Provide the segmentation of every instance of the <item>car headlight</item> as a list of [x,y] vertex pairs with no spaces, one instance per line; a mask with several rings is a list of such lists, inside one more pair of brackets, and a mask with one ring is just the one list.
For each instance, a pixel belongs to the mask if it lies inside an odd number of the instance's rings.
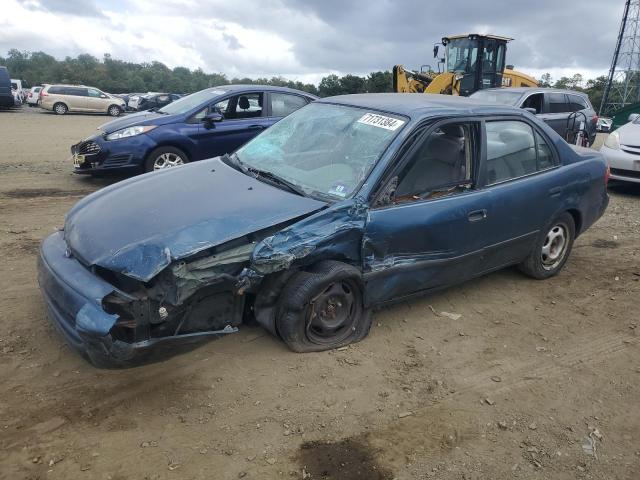
[[618,131],[613,131],[615,132],[610,133],[604,143],[605,146],[611,149],[617,150],[621,149],[620,148],[619,134]]
[[144,126],[140,125],[136,126],[127,127],[123,129],[113,132],[109,134],[104,138],[107,140],[112,140],[136,136],[149,131],[157,127],[154,125],[146,125]]

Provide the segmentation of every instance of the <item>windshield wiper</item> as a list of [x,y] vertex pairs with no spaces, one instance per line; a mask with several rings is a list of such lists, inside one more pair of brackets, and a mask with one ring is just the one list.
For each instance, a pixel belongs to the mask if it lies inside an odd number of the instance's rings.
[[269,171],[257,169],[253,167],[245,166],[245,168],[257,178],[261,177],[279,185],[283,186],[287,188],[292,192],[301,196],[306,196],[305,192],[302,188],[295,184],[278,176],[273,173]]
[[307,196],[305,191],[297,185],[276,175],[269,171],[257,169],[257,168],[250,166],[241,160],[235,152],[230,154],[225,154],[221,157],[225,162],[231,164],[242,172],[255,178],[262,178],[272,183],[285,187],[292,192],[301,196]]

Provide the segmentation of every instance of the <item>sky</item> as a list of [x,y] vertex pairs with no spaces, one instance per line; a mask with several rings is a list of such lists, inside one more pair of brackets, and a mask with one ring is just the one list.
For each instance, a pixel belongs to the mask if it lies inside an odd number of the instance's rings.
[[0,19],[0,56],[12,48],[30,51],[43,51],[60,59],[87,52],[99,58],[108,52],[114,58],[137,62],[159,61],[170,67],[181,66],[226,74],[229,78],[282,76],[288,79],[315,83],[330,73],[367,75],[371,71],[390,70],[395,63],[415,70],[425,63],[434,66],[432,47],[442,36],[463,33],[490,33],[515,38],[508,46],[507,63],[537,78],[548,71],[555,79],[581,72],[585,79],[606,74],[609,68],[625,0],[582,0],[578,2],[562,0],[366,0],[1,0],[3,13]]

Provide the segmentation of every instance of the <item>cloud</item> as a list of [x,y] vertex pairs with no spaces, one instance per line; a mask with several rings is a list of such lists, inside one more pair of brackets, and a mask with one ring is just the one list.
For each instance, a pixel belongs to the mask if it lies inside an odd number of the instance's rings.
[[431,47],[444,35],[468,32],[491,33],[514,37],[508,47],[507,62],[525,73],[551,72],[556,78],[569,72],[582,72],[587,76],[604,74],[609,67],[624,2],[611,6],[600,0],[582,0],[578,9],[574,3],[545,0],[534,2],[451,0],[437,2],[378,0],[323,0],[265,0],[258,2],[247,0],[114,0],[5,0],[12,14],[0,20],[0,53],[16,47],[22,50],[41,50],[59,57],[87,52],[99,57],[108,52],[114,57],[137,62],[158,60],[172,67],[180,65],[212,72],[225,72],[231,77],[284,76],[294,79],[317,81],[329,73],[365,74],[373,71],[390,69],[395,63],[414,68],[430,63],[434,66]]
[[54,14],[59,14],[79,16],[101,17],[102,13],[96,3],[91,0],[18,0],[26,9],[34,11],[45,11]]

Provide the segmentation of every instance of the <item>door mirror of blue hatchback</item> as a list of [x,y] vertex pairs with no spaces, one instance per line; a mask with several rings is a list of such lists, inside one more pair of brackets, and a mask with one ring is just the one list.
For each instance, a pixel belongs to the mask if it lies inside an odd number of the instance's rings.
[[217,112],[213,112],[206,115],[202,118],[202,121],[207,128],[215,128],[215,123],[220,122],[224,119],[223,115]]

